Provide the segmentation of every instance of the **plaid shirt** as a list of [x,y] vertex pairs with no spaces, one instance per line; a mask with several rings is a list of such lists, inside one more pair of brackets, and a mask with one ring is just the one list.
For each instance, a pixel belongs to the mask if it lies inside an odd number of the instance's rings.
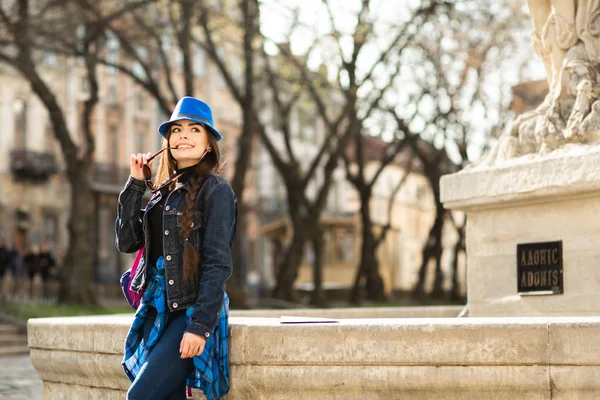
[[[124,370],[129,379],[133,382],[154,346],[160,338],[166,326],[168,311],[166,304],[166,282],[163,274],[164,268],[163,258],[159,257],[156,268],[152,268],[151,278],[140,305],[137,310],[132,325],[125,341],[125,352],[122,364]],[[228,319],[229,299],[225,293],[224,303],[221,309],[219,319],[212,334],[207,341],[203,353],[199,356],[193,356],[194,371],[186,380],[186,386],[201,389],[208,400],[215,400],[227,395],[229,388]],[[156,307],[157,315],[147,341],[143,340],[143,326],[149,305]],[[186,312],[186,321],[189,322],[194,307],[189,307]]]

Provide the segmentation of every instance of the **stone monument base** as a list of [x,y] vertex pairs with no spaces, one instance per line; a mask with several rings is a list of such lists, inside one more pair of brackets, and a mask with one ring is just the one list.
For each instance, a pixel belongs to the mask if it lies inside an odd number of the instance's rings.
[[[476,167],[443,177],[441,181],[441,199],[447,209],[467,212],[466,244],[467,250],[468,308],[470,316],[551,316],[600,315],[600,145],[591,145],[568,145],[544,156],[531,154],[507,161],[500,167],[490,168]],[[557,257],[558,253],[551,254],[550,250],[522,255],[521,264],[532,266],[529,274],[519,280],[517,272],[517,244],[562,241],[562,294],[519,294],[518,285],[548,283],[555,280],[555,275],[545,272],[542,263],[548,263],[550,257]],[[535,265],[541,266],[536,275]]]

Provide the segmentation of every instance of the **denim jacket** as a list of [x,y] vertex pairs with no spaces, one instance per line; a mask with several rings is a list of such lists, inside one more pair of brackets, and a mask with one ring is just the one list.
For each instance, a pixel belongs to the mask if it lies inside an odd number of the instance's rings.
[[197,195],[192,228],[188,239],[201,255],[198,285],[188,283],[183,278],[183,263],[184,239],[179,234],[186,193],[189,189],[187,184],[178,184],[174,190],[163,189],[152,197],[145,208],[141,209],[142,197],[147,189],[144,182],[130,177],[119,196],[116,224],[116,246],[120,252],[131,253],[140,250],[145,242],[146,248],[131,284],[131,290],[139,291],[145,288],[149,247],[154,245],[150,240],[150,233],[148,228],[147,213],[164,196],[168,196],[163,211],[163,253],[165,265],[165,279],[167,283],[167,305],[172,312],[194,306],[194,311],[185,331],[208,338],[217,323],[224,299],[225,283],[232,273],[232,261],[231,250],[237,227],[238,202],[234,192],[228,182],[222,176],[210,175],[205,180]]

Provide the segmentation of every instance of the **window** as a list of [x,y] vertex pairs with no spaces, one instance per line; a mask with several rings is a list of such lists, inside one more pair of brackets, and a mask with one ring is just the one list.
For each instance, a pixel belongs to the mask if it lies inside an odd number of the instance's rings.
[[416,198],[418,201],[423,200],[423,199],[427,192],[427,186],[419,184],[417,187],[416,192]]
[[330,231],[325,231],[323,234],[324,251],[323,258],[323,263],[326,265],[330,265],[334,263],[333,252],[334,254],[334,244],[332,240],[332,236]]
[[46,51],[44,54],[44,65],[50,67],[56,67],[57,63],[57,57],[55,52],[51,51]]
[[[108,63],[117,65],[119,63],[120,57],[119,51],[120,45],[118,38],[110,31],[107,36],[108,37],[107,44],[108,51],[107,52],[107,61]],[[109,74],[116,74],[118,70],[116,67],[110,66],[106,69]]]
[[[135,76],[140,79],[146,79],[146,73],[141,63],[137,61],[134,61],[132,65],[132,71]],[[145,61],[147,61],[148,55],[148,51],[145,47],[141,46],[137,46],[136,51],[138,55],[140,60]]]
[[206,59],[204,51],[200,46],[195,46],[195,50],[193,58],[193,71],[195,76],[200,77],[204,76],[206,72],[206,68],[205,65]]
[[234,22],[242,20],[241,19],[241,5],[238,1],[234,1],[230,0],[228,4],[228,15]]
[[280,111],[277,107],[277,106],[274,99],[270,108],[271,110],[271,114],[272,126],[274,130],[279,131],[282,129],[282,125],[283,121],[281,117]]
[[311,113],[304,107],[300,106],[298,109],[298,135],[299,139],[303,141],[314,142],[315,136],[315,113]]
[[142,90],[138,90],[136,96],[136,101],[138,110],[143,111],[145,108],[145,99],[144,94]]
[[116,165],[118,162],[118,129],[116,125],[110,125],[108,135],[109,141],[108,145],[109,161],[111,165]]
[[19,148],[22,149],[26,148],[27,142],[27,102],[21,99],[17,99],[13,101],[13,111],[15,120],[14,129],[14,140],[15,148]]
[[89,93],[89,83],[87,74],[83,74],[80,78],[80,85],[81,89],[80,90],[81,93],[86,95],[86,97]]
[[242,64],[240,58],[234,55],[235,56],[232,56],[230,61],[231,63],[231,72],[233,80],[239,85],[240,85],[243,79],[243,76],[244,72],[242,68]]
[[144,152],[145,150],[145,136],[146,136],[144,132],[138,132],[138,134],[136,136],[136,147],[134,150],[134,152]]
[[107,96],[106,103],[109,104],[116,104],[118,99],[118,90],[116,86],[117,85],[111,84],[108,89],[107,92]]
[[43,219],[44,223],[43,230],[43,242],[45,242],[53,253],[56,254],[56,251],[59,240],[58,239],[58,218],[53,214],[48,213],[44,215]]
[[[217,88],[221,89],[226,87],[226,82],[220,70],[217,69],[217,77],[216,82]],[[217,56],[226,64],[225,56],[225,52],[223,48],[218,48],[217,51]]]
[[168,34],[168,32],[165,32],[164,36],[161,39],[161,46],[162,50],[165,54],[169,54],[171,50],[172,45],[171,43],[171,39]]
[[44,138],[44,148],[46,152],[54,154],[55,141],[53,129],[52,124],[50,120],[47,120],[46,125],[45,123]]
[[86,33],[86,29],[85,25],[81,24],[79,24],[76,29],[76,35],[77,39],[82,40],[85,38]]
[[336,233],[337,259],[339,263],[354,262],[355,244],[355,236],[352,231],[343,230],[339,230]]

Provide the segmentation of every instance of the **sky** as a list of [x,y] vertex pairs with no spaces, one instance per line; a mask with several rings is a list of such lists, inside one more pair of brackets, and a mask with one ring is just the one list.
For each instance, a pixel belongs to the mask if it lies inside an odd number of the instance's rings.
[[[275,41],[283,41],[294,18],[294,8],[298,10],[299,29],[295,30],[291,37],[292,51],[297,54],[304,53],[316,37],[322,37],[331,31],[331,20],[322,0],[280,0],[261,2],[261,32]],[[491,95],[490,102],[510,102],[510,88],[518,83],[521,76],[526,80],[545,79],[545,71],[542,63],[531,47],[530,31],[524,31],[519,38],[521,42],[515,54],[500,61],[496,74],[487,75],[482,88]],[[394,25],[404,24],[412,14],[409,10],[419,5],[420,0],[371,0],[371,15],[376,24],[374,28],[378,39],[374,45],[364,48],[359,59],[358,70],[363,74],[371,68],[372,63],[391,40]],[[330,0],[337,28],[344,37],[341,48],[348,59],[352,48],[352,38],[348,35],[355,30],[356,16],[361,4],[359,0]],[[474,124],[476,132],[472,137],[473,142],[471,160],[478,158],[486,139],[486,135],[502,116],[494,115],[493,111],[485,117],[483,108],[475,106],[471,109],[468,118],[472,121],[482,121],[482,124]],[[336,63],[330,55],[337,54],[337,48],[329,48],[325,45],[318,51],[314,51],[308,65],[315,69],[322,63],[329,65],[330,79],[335,79]],[[415,83],[408,77],[391,96],[397,98],[398,104],[407,104],[408,94]],[[523,71],[518,71],[516,65],[517,60],[529,60]],[[415,68],[407,77],[421,72],[418,64],[406,68]],[[415,130],[422,128],[422,122],[417,119],[413,122]],[[276,46],[268,43],[267,52],[276,53]],[[381,71],[382,82],[390,71]],[[427,110],[427,99],[419,106]],[[527,13],[526,2],[523,1],[521,7]],[[503,13],[500,6],[495,12]],[[391,139],[391,133],[383,139]],[[371,125],[375,126],[378,122],[371,121]],[[499,85],[503,88],[500,94]]]

